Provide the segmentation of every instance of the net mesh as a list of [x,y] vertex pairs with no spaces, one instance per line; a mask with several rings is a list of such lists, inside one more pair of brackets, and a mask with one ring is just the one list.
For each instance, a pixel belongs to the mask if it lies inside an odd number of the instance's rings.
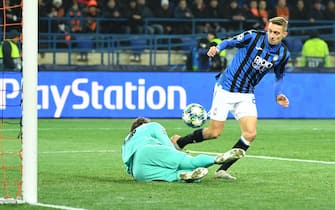
[[[21,72],[6,71],[2,68],[0,71],[0,128],[0,163],[1,167],[0,172],[0,204],[15,203],[22,199],[21,188],[22,190],[22,137],[21,133],[22,125],[21,121],[22,117],[21,101],[22,95],[22,91],[21,84],[22,76]],[[2,36],[2,40],[7,38],[5,36],[13,30],[20,32],[22,31],[22,0],[0,0],[0,24]]]

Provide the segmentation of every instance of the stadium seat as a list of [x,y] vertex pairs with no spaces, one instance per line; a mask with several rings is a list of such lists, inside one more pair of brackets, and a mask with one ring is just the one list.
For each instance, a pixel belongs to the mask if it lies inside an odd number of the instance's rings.
[[302,44],[302,40],[299,38],[293,38],[287,37],[285,40],[288,48],[290,51],[291,52],[301,52],[303,43]]
[[83,51],[90,51],[94,46],[92,38],[88,35],[76,35],[75,38],[77,46],[77,48]]
[[186,51],[190,51],[194,48],[192,47],[196,47],[197,45],[197,41],[196,39],[192,39],[188,37],[189,38],[181,38],[181,42],[182,46],[181,49]]
[[142,38],[136,38],[131,40],[130,41],[130,45],[133,53],[142,53],[145,49],[147,45],[147,40]]

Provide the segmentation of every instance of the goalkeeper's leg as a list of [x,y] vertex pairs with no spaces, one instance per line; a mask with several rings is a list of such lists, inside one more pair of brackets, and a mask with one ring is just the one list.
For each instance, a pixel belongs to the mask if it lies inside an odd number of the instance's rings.
[[[202,155],[198,155],[197,157],[193,157],[183,152],[177,150],[170,146],[158,145],[146,145],[142,147],[137,150],[134,156],[133,162],[132,173],[135,179],[139,181],[167,181],[171,182],[180,180],[180,174],[184,172],[191,172],[198,168],[206,168],[214,164],[216,160],[216,156]],[[188,180],[189,176],[186,177]]]

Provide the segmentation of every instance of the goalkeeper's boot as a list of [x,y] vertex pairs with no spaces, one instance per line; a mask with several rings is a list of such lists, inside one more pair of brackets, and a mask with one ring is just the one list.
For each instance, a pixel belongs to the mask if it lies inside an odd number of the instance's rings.
[[236,177],[233,176],[228,173],[227,171],[223,170],[218,170],[220,171],[216,171],[214,177],[215,179],[219,179],[232,180],[236,180]]
[[230,150],[221,155],[216,156],[215,163],[217,164],[221,164],[225,162],[229,162],[230,161],[239,159],[245,156],[245,151],[242,149],[238,148],[234,148]]
[[171,141],[176,149],[180,151],[184,150],[183,149],[179,147],[179,144],[178,146],[177,141],[182,137],[178,135],[175,135],[171,137]]
[[203,178],[208,174],[208,170],[207,168],[203,168],[199,167],[201,168],[196,168],[196,169],[190,172],[183,172],[179,174],[180,181],[181,180],[182,180],[186,182],[197,182],[201,180]]

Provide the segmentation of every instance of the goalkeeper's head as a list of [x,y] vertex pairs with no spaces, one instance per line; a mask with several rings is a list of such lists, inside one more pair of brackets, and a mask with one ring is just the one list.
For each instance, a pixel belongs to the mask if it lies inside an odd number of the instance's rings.
[[137,128],[138,127],[142,125],[142,124],[149,123],[150,121],[150,119],[142,117],[137,117],[139,118],[136,118],[133,122],[131,126],[130,131],[131,132]]

